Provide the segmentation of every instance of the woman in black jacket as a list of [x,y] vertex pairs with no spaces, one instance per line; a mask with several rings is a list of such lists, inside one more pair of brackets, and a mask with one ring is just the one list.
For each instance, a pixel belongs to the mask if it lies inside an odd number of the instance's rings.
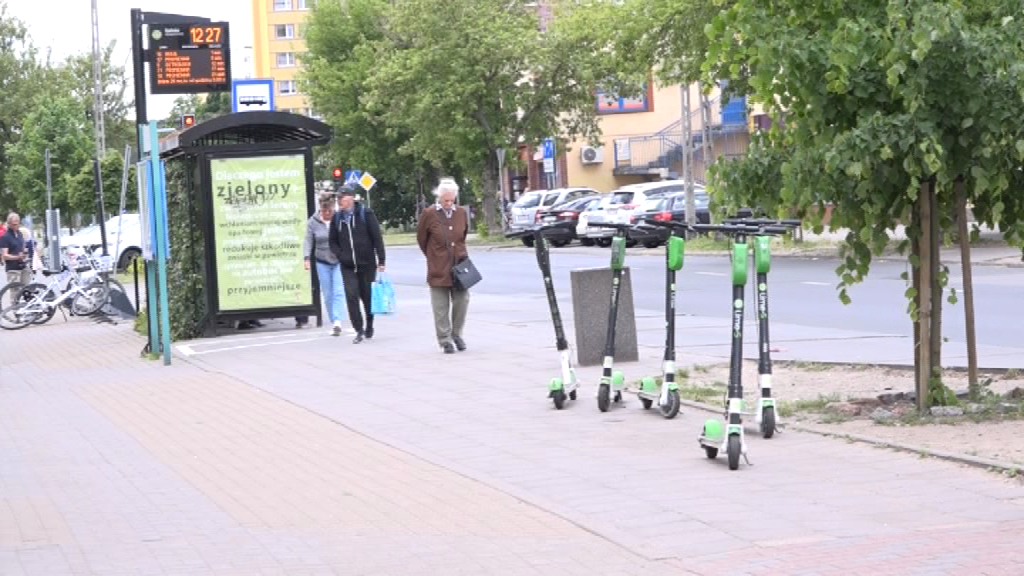
[[[385,271],[385,249],[379,223],[372,210],[355,201],[355,190],[348,184],[339,189],[339,209],[332,218],[329,235],[329,243],[332,251],[337,257],[341,266],[342,281],[345,289],[346,301],[352,327],[357,332],[354,343],[360,343],[365,338],[372,338],[374,334],[373,317],[371,310],[371,284],[375,279],[376,271]],[[359,309],[362,300],[363,312]]]

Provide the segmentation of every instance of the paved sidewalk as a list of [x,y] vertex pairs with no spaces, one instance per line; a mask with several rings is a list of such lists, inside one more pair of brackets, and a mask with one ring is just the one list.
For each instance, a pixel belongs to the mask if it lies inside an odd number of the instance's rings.
[[[315,329],[296,331],[283,321],[255,333],[180,344],[172,367],[137,359],[142,342],[128,327],[60,322],[0,337],[0,574],[738,574],[992,574],[1024,574],[1019,536],[1024,530],[1024,487],[983,471],[789,430],[769,441],[748,434],[751,465],[730,473],[722,458],[707,460],[695,442],[705,415],[688,409],[672,422],[643,411],[634,397],[604,415],[593,398],[597,368],[586,368],[580,400],[556,412],[543,391],[557,364],[544,299],[473,295],[465,353],[445,357],[433,346],[426,290],[399,285],[399,316],[378,319],[376,339],[358,346]],[[641,362],[621,365],[630,379],[656,372],[661,343],[660,318],[640,314]],[[680,357],[680,365],[720,361],[719,351],[693,343]]]

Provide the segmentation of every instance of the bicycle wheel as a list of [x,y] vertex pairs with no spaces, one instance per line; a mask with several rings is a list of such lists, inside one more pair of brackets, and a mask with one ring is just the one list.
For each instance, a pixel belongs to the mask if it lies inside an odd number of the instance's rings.
[[53,293],[47,286],[41,283],[33,283],[24,287],[17,297],[19,302],[27,304],[34,303],[32,309],[33,313],[39,312],[38,316],[31,322],[34,324],[43,324],[52,319],[56,312],[56,307],[48,304],[43,306],[43,302],[51,303],[56,300],[57,294]]
[[109,285],[105,282],[99,283],[93,283],[80,288],[77,294],[73,297],[71,305],[72,312],[76,315],[88,316],[96,312],[106,304],[109,298]]
[[25,285],[19,282],[12,282],[5,285],[0,291],[0,311],[1,311],[13,306],[19,302],[18,297],[21,290]]
[[25,303],[18,303],[13,306],[10,306],[0,312],[0,329],[9,330],[16,330],[24,328],[37,321],[42,314],[42,309],[36,305],[32,305]]

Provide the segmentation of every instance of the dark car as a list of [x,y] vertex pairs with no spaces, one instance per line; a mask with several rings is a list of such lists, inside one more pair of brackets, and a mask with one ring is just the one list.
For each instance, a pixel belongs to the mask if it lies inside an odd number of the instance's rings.
[[[647,219],[666,221],[686,222],[686,193],[677,193],[648,199],[631,217],[631,223],[635,224]],[[671,232],[670,228],[659,227],[630,231],[630,238],[649,248],[653,248],[665,242],[668,238]],[[711,222],[710,199],[704,188],[694,189],[695,213],[697,223],[706,224]],[[741,208],[734,217],[751,217],[752,211],[748,208]]]
[[565,246],[577,238],[577,224],[581,213],[593,204],[600,202],[601,195],[591,195],[562,204],[538,213],[538,225],[544,225],[559,224],[558,228],[547,230],[545,236],[553,246],[560,247]]

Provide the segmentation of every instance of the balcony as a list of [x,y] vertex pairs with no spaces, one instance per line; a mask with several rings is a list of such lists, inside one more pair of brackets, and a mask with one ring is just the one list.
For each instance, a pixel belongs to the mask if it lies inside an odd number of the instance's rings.
[[[684,132],[681,118],[654,134],[614,140],[614,175],[657,175],[667,179],[681,178],[682,174]],[[749,143],[749,133],[745,98],[734,98],[716,110],[717,98],[711,101],[712,122],[709,126],[710,138],[714,157],[735,157],[744,154]],[[694,180],[704,182],[708,163],[705,158],[704,133],[701,129],[694,129],[689,143],[694,163]],[[690,113],[691,125],[700,126],[701,112],[700,108]]]

